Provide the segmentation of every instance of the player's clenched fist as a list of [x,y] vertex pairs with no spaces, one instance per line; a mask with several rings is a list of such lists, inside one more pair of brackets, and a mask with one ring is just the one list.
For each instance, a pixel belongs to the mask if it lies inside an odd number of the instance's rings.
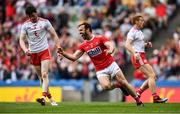
[[60,46],[57,51],[57,54],[60,59],[60,61],[63,57],[63,52],[64,52],[62,48]]
[[60,49],[59,47],[57,53],[59,54],[63,54],[63,50],[60,46]]
[[152,47],[152,43],[151,42],[147,42],[146,44],[145,42],[145,48],[151,48]]
[[29,56],[31,55],[31,51],[28,49],[29,50],[25,51],[25,53],[28,57]]

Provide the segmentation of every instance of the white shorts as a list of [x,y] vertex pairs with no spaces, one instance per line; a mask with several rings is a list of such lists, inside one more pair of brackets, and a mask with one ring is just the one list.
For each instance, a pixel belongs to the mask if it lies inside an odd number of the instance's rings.
[[111,76],[111,78],[113,78],[119,70],[120,72],[121,70],[117,63],[115,62],[114,61],[111,65],[104,69],[96,72],[97,78],[104,76]]

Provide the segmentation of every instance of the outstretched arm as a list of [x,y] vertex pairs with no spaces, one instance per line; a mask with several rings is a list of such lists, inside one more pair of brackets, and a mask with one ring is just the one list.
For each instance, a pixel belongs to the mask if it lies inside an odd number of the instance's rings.
[[107,51],[107,54],[112,54],[115,50],[114,46],[113,46],[112,42],[108,41],[103,44],[107,47],[106,53]]
[[58,55],[61,56],[61,55],[66,58],[72,61],[75,61],[81,57],[84,53],[83,51],[78,50],[73,53],[75,54],[71,54],[66,52],[61,48],[59,48],[58,51]]

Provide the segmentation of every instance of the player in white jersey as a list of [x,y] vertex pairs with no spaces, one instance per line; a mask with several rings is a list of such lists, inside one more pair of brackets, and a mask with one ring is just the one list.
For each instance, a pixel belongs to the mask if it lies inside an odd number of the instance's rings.
[[[28,6],[26,9],[26,14],[28,17],[30,19],[23,23],[21,30],[20,38],[19,42],[22,49],[28,57],[29,55],[30,57],[30,62],[34,67],[39,78],[42,86],[42,98],[37,98],[36,101],[40,103],[42,104],[40,105],[45,105],[45,101],[46,97],[48,97],[50,101],[51,105],[56,106],[57,104],[52,98],[52,97],[49,90],[49,86],[48,73],[50,65],[50,60],[51,56],[50,55],[47,37],[47,33],[50,33],[51,37],[55,40],[56,44],[56,47],[59,48],[60,46],[59,39],[55,31],[50,22],[46,19],[40,18],[37,13],[36,8],[32,6]],[[25,38],[27,38],[28,44],[28,46],[26,46],[25,42]]]
[[150,42],[145,43],[144,40],[144,36],[142,31],[140,30],[142,29],[144,24],[144,20],[142,15],[136,15],[132,18],[132,22],[134,26],[131,28],[127,35],[127,38],[125,46],[127,50],[131,53],[131,59],[133,66],[137,69],[138,69],[145,74],[146,77],[147,75],[147,79],[137,91],[138,96],[140,97],[143,92],[147,89],[149,88],[152,93],[153,98],[153,102],[156,103],[163,103],[167,101],[169,99],[165,98],[160,98],[159,95],[156,94],[156,86],[155,79],[156,81],[156,76],[154,72],[152,67],[151,66],[148,62],[145,56],[145,48],[149,48],[152,47],[152,43]]

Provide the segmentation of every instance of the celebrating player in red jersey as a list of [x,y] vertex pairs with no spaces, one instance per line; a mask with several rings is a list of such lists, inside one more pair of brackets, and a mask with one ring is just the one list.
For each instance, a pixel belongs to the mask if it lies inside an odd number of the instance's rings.
[[[78,27],[80,35],[82,36],[85,41],[80,45],[78,50],[73,54],[70,54],[66,52],[61,49],[58,50],[59,56],[63,56],[68,59],[72,61],[75,61],[81,57],[84,53],[85,52],[87,53],[95,67],[96,71],[97,77],[103,89],[108,90],[114,89],[115,88],[119,88],[122,86],[126,89],[131,96],[135,99],[138,106],[139,106],[143,105],[135,91],[135,89],[128,83],[123,74],[121,70],[111,55],[114,51],[114,48],[112,43],[105,37],[100,35],[98,36],[93,35],[92,33],[92,29],[89,23],[83,23],[78,26]],[[116,82],[114,83],[110,81],[110,77],[111,78],[115,76],[116,78]]]
[[143,92],[144,91],[149,88],[150,88],[151,92],[152,92],[153,100],[154,103],[163,103],[167,101],[169,99],[165,98],[160,98],[156,93],[156,83],[155,85],[156,76],[153,70],[153,69],[148,62],[145,56],[145,48],[149,48],[152,47],[152,43],[150,42],[145,43],[143,39],[144,39],[144,36],[141,30],[139,29],[143,28],[144,22],[144,20],[142,16],[141,15],[137,15],[132,18],[132,22],[134,25],[128,33],[127,35],[126,46],[125,46],[127,49],[131,54],[132,55],[131,58],[132,63],[135,68],[138,69],[145,74],[148,78],[137,91],[138,96],[140,97]]
[[[57,48],[61,46],[58,45],[60,44],[59,41],[58,37],[54,29],[48,20],[38,17],[37,13],[36,8],[32,6],[28,6],[26,9],[26,14],[29,18],[22,26],[21,31],[20,38],[19,42],[21,47],[28,57],[29,55],[30,57],[30,62],[34,67],[40,80],[42,87],[42,98],[35,99],[42,105],[45,105],[45,101],[46,97],[48,97],[50,101],[51,105],[56,106],[57,104],[52,98],[52,97],[49,91],[49,87],[48,72],[50,64],[50,57],[51,59],[50,53],[48,48],[49,48],[46,34],[49,32],[50,33],[52,38],[55,40]],[[27,47],[25,44],[25,38],[27,38],[29,46]]]

